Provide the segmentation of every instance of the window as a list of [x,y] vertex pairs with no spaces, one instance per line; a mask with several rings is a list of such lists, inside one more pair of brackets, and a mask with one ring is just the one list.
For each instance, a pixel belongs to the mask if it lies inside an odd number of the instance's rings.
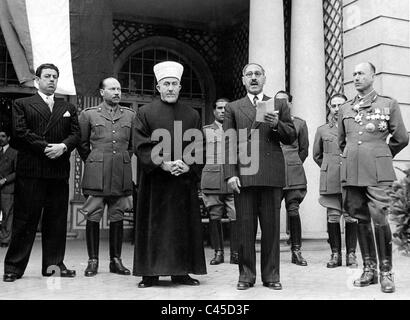
[[19,82],[12,63],[4,38],[3,34],[0,28],[0,86],[15,85],[19,85]]
[[136,94],[141,95],[156,96],[158,93],[155,87],[156,83],[155,76],[153,70],[154,65],[162,61],[171,60],[179,62],[185,67],[181,81],[182,88],[180,95],[181,98],[196,99],[204,99],[204,91],[200,80],[192,67],[192,62],[191,62],[172,51],[167,49],[153,48],[146,49],[143,49],[132,55],[124,64],[118,73],[118,78],[122,86],[123,93]]

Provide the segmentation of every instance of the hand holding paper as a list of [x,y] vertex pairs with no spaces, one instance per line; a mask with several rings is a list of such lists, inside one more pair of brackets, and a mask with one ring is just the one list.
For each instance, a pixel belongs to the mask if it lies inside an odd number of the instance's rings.
[[263,101],[258,101],[256,105],[256,117],[255,121],[269,123],[272,127],[276,128],[278,121],[278,115],[279,111],[275,109],[274,99],[269,99],[271,100]]

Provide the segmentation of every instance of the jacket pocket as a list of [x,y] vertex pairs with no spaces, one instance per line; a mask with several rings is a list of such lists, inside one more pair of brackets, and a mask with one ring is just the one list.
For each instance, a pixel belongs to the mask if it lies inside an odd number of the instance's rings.
[[292,162],[287,164],[287,184],[289,187],[306,184],[306,178],[302,163],[300,162]]
[[92,124],[92,130],[94,133],[96,137],[100,137],[104,136],[105,132],[106,132],[105,123],[101,122],[97,123],[96,122],[93,126]]
[[323,163],[320,169],[320,192],[326,192],[327,190],[327,185],[328,167],[328,163]]
[[393,168],[392,159],[392,157],[390,153],[386,151],[387,152],[383,152],[376,154],[375,162],[376,160],[376,166],[377,182],[392,182],[397,179]]
[[86,160],[84,169],[84,173],[82,181],[82,185],[83,189],[102,191],[103,189],[103,177],[104,173],[103,166],[103,152],[91,152]]
[[124,122],[120,124],[121,128],[121,132],[120,133],[122,137],[126,140],[128,140],[130,137],[131,123],[125,122]]
[[201,189],[213,189],[217,190],[221,189],[221,172],[220,165],[206,165],[203,170],[202,172],[201,181]]
[[131,159],[128,152],[124,152],[123,155],[123,191],[126,192],[132,191],[132,172]]

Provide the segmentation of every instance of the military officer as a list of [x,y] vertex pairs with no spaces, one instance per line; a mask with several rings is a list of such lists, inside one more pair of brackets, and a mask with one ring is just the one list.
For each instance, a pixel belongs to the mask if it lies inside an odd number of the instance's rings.
[[[409,140],[408,134],[402,119],[401,112],[396,100],[389,97],[379,95],[373,88],[376,70],[373,64],[367,62],[358,64],[354,69],[353,78],[357,94],[354,99],[344,104],[341,108],[338,122],[339,140],[339,145],[342,151],[341,181],[343,189],[344,207],[349,214],[358,219],[358,237],[364,264],[364,269],[360,278],[354,281],[354,285],[360,287],[377,283],[377,258],[375,254],[373,233],[371,225],[371,220],[373,224],[379,261],[381,292],[391,293],[395,291],[395,287],[392,272],[392,237],[387,218],[389,203],[389,197],[387,193],[396,177],[392,162],[393,157],[407,145]],[[368,212],[362,209],[368,207]]]
[[206,139],[206,144],[207,154],[206,163],[203,169],[201,179],[201,187],[205,206],[209,212],[209,227],[211,243],[215,253],[214,257],[210,262],[211,265],[216,265],[224,262],[223,231],[221,221],[223,215],[225,211],[230,221],[229,225],[230,229],[230,264],[238,264],[237,232],[236,231],[236,216],[233,191],[228,186],[224,178],[222,160],[221,156],[222,152],[222,145],[223,129],[222,127],[224,116],[225,105],[229,102],[225,97],[217,100],[214,106],[214,113],[215,121],[211,124],[203,127],[204,135]]
[[342,214],[345,221],[346,266],[358,267],[355,251],[357,244],[357,219],[352,218],[347,212],[342,209],[342,197],[340,179],[340,156],[341,152],[338,143],[338,127],[337,123],[339,107],[347,101],[347,97],[342,94],[335,94],[330,100],[328,119],[327,123],[319,127],[316,132],[313,148],[313,158],[320,168],[320,185],[319,190],[320,194],[319,203],[327,209],[327,228],[329,236],[329,241],[331,249],[331,256],[330,260],[327,264],[327,268],[334,268],[342,265],[341,245],[341,235],[340,220]]
[[79,122],[81,133],[81,143],[78,151],[84,163],[84,173],[82,181],[83,194],[89,195],[81,210],[86,217],[86,239],[89,258],[87,267],[85,271],[85,276],[94,276],[98,273],[99,224],[106,204],[110,223],[109,238],[110,263],[109,267],[111,272],[124,275],[130,275],[130,271],[122,265],[121,253],[123,234],[123,221],[124,211],[132,209],[132,172],[131,165],[133,121],[136,113],[131,109],[119,105],[121,98],[121,86],[116,78],[107,78],[100,82],[100,91],[103,101],[100,105],[86,109],[80,113]]
[[291,251],[291,262],[297,265],[307,266],[307,262],[303,257],[301,253],[301,223],[299,211],[300,204],[306,196],[307,190],[307,182],[303,164],[308,155],[308,150],[309,144],[307,123],[302,119],[292,115],[292,95],[285,91],[279,91],[274,97],[278,99],[286,99],[291,112],[291,116],[297,133],[297,139],[290,145],[281,144],[282,149],[285,161],[285,165],[286,185],[283,190],[283,198],[285,202],[290,233]]

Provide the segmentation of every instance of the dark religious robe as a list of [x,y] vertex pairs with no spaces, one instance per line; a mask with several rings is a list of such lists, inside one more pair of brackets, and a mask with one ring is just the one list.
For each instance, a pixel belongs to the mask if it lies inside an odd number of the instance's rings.
[[164,129],[168,131],[171,137],[171,160],[182,159],[174,146],[174,142],[182,143],[182,151],[191,141],[182,142],[182,136],[173,131],[182,124],[182,134],[190,129],[197,129],[201,131],[201,124],[198,112],[192,108],[179,103],[171,104],[157,100],[140,108],[135,119],[134,136],[134,150],[139,162],[140,177],[139,182],[135,228],[135,243],[133,275],[140,276],[183,275],[190,273],[195,274],[206,274],[206,270],[198,193],[198,185],[203,165],[194,163],[190,166],[190,170],[186,173],[176,176],[162,170],[158,162],[152,154],[152,149],[160,142],[152,140],[152,133],[157,129]]

